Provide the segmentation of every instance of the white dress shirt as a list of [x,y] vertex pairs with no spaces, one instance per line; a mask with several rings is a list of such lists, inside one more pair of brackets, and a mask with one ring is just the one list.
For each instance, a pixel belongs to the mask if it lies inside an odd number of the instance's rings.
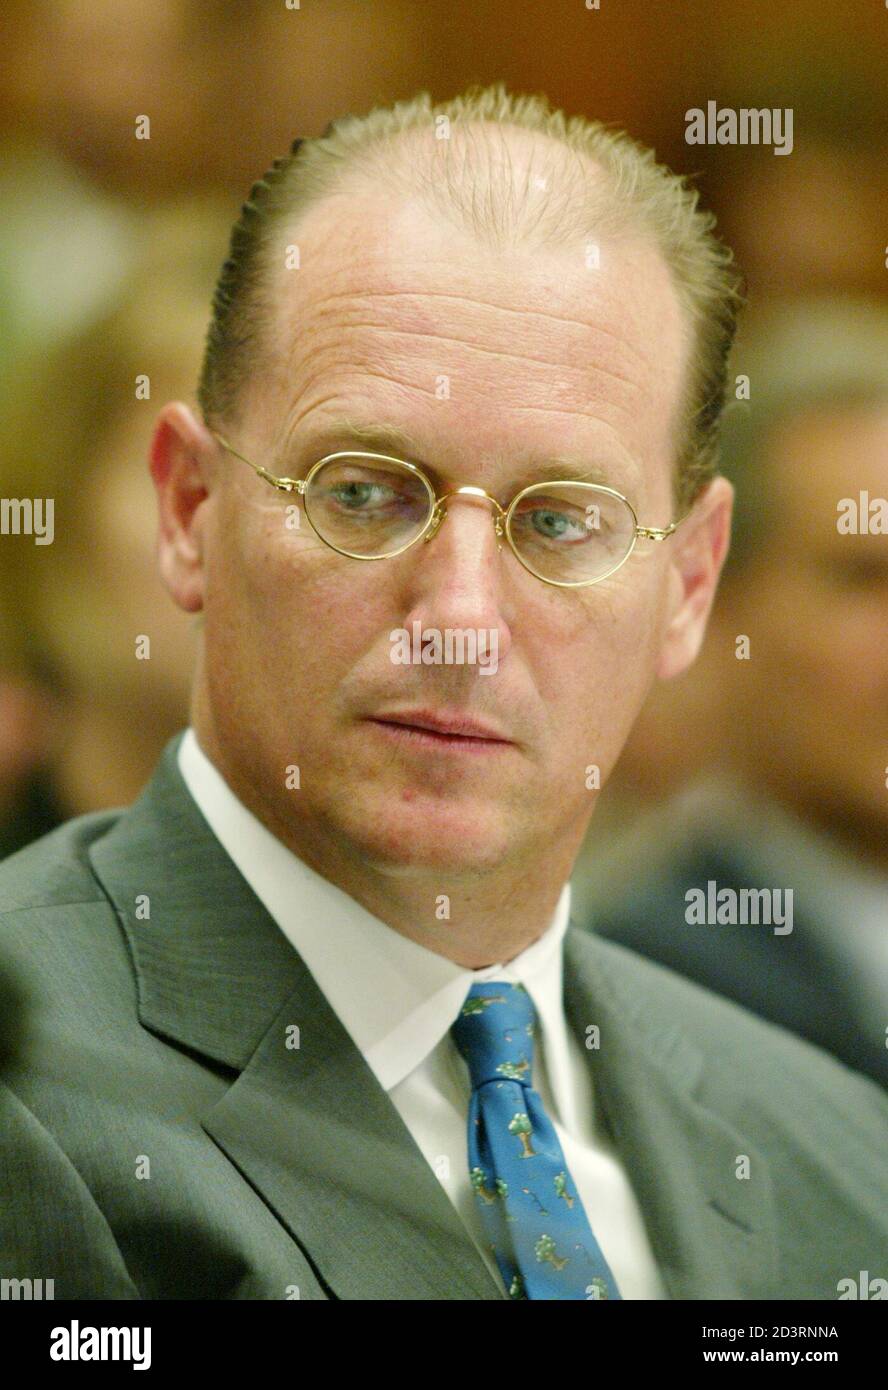
[[666,1299],[635,1195],[614,1146],[595,1120],[591,1077],[585,1051],[567,1027],[563,1008],[562,945],[570,913],[570,886],[566,883],[549,930],[507,964],[469,970],[399,934],[301,861],[241,803],[199,745],[191,727],[180,742],[178,761],[185,783],[212,831],[263,905],[293,945],[396,1109],[460,1216],[499,1288],[504,1287],[487,1241],[468,1176],[467,1117],[471,1089],[467,1067],[449,1033],[472,983],[498,980],[526,986],[538,1017],[533,1082],[555,1127],[570,1172],[594,1232],[625,1299]]

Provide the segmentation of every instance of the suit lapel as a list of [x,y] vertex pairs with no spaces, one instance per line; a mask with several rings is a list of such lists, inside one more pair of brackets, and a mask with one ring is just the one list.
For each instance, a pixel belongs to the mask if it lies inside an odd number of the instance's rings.
[[[643,975],[633,955],[572,925],[565,939],[565,1002],[568,1019],[580,1040],[591,1023],[600,1028],[600,1048],[588,1052],[596,1104],[608,1125],[638,1199],[661,1275],[672,1299],[738,1299],[771,1297],[776,1275],[775,1220],[772,1187],[765,1158],[746,1136],[705,1104],[706,1059],[684,1034]],[[749,1178],[738,1177],[738,1159],[749,1158]]]
[[89,851],[94,871],[113,904],[131,950],[137,980],[139,1017],[144,1027],[238,1072],[232,1086],[201,1120],[202,1127],[292,1234],[333,1296],[348,1299],[502,1299],[502,1295],[414,1140],[302,961],[212,834],[182,780],[176,758],[180,734],[168,744],[154,776],[137,801]]
[[[452,1206],[389,1099],[309,977],[296,987],[236,1082],[202,1121],[204,1129],[266,1200],[310,1256],[320,1278],[340,1299],[383,1299],[502,1298]],[[299,1030],[299,1048],[288,1048],[286,1038],[295,1023]]]

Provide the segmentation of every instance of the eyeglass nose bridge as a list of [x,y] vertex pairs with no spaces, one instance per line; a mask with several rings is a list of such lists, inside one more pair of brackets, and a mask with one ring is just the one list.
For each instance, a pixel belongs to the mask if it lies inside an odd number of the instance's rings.
[[500,546],[505,533],[504,524],[506,514],[496,499],[481,488],[465,485],[435,500],[435,508],[424,538],[425,542],[431,541],[437,533],[447,514],[445,503],[454,496],[467,496],[491,503],[496,510],[494,521],[494,527]]

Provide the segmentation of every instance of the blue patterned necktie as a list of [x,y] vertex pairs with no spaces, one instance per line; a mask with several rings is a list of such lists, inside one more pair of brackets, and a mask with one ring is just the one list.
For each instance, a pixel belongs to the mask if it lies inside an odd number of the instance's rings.
[[473,984],[451,1032],[457,1047],[468,1064],[472,1086],[468,1123],[468,1149],[470,1177],[493,1252],[510,1297],[532,1299],[620,1299],[619,1290],[589,1224],[552,1123],[532,1082],[535,1009],[524,986],[495,982]]

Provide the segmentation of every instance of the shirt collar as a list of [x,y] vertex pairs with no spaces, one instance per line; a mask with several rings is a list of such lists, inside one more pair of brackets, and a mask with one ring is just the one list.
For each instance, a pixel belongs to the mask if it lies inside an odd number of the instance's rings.
[[563,1043],[565,1028],[562,1000],[562,942],[570,917],[570,885],[565,883],[550,928],[510,962],[473,970],[464,968],[398,933],[304,863],[244,806],[200,747],[193,728],[188,728],[179,745],[178,762],[184,781],[209,826],[248,884],[305,962],[315,980],[383,1087],[389,1091],[423,1062],[449,1030],[473,982],[497,979],[525,985],[536,1007],[543,1040]]

